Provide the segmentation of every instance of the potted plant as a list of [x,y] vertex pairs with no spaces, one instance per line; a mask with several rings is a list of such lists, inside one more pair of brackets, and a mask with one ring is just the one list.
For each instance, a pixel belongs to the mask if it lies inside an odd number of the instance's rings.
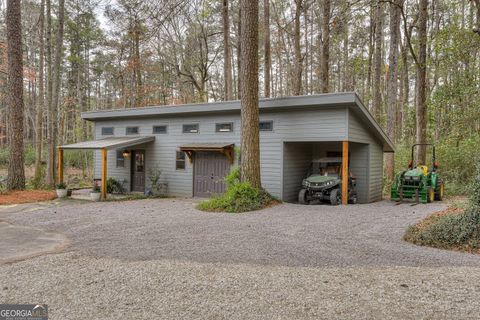
[[100,188],[99,186],[95,185],[94,185],[90,193],[90,197],[92,201],[99,201],[101,197]]
[[65,184],[64,183],[60,183],[56,185],[56,193],[58,198],[63,198],[67,197],[68,190],[67,189]]

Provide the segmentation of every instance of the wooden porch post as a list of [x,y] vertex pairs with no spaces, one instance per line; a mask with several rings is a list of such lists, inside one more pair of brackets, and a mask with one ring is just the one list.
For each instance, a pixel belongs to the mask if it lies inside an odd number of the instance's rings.
[[64,182],[64,170],[63,151],[65,151],[61,148],[58,148],[57,153],[58,151],[58,170],[57,175],[58,173],[57,182],[58,183],[60,184]]
[[342,205],[346,205],[348,202],[348,183],[349,179],[348,168],[348,160],[349,146],[349,142],[347,141],[343,141],[342,146]]
[[101,185],[101,197],[104,201],[107,197],[107,182],[106,184],[107,176],[107,150],[108,149],[104,148],[102,150],[102,166]]

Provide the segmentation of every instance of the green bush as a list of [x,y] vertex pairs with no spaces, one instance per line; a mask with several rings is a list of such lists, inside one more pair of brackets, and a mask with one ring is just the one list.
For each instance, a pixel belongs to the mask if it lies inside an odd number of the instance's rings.
[[223,194],[201,202],[198,206],[199,209],[205,211],[212,211],[237,213],[258,210],[266,207],[274,200],[272,196],[262,189],[252,187],[249,183],[240,181],[240,172],[238,167],[235,167],[225,179],[227,186],[227,191]]
[[112,193],[123,194],[126,192],[126,188],[124,187],[124,183],[121,182],[113,178],[108,178],[107,181],[107,193]]
[[476,250],[480,248],[480,164],[477,170],[477,175],[474,181],[471,185],[470,190],[471,197],[468,206],[464,212],[459,214],[449,214],[441,216],[432,216],[426,219],[423,224],[411,226],[407,229],[404,239],[413,243],[441,248],[462,248],[468,250]]

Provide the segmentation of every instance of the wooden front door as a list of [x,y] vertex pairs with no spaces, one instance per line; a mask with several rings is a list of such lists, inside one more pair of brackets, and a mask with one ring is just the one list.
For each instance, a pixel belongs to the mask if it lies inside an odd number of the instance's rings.
[[134,150],[132,152],[131,175],[131,191],[144,192],[145,190],[145,150]]
[[229,174],[230,164],[227,158],[224,154],[215,152],[196,152],[194,158],[194,196],[199,197],[209,197],[215,194],[219,194],[225,192],[225,186],[224,177]]

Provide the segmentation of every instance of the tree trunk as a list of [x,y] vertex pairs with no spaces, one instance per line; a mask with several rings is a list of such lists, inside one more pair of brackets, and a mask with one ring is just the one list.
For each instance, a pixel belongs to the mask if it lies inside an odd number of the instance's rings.
[[64,23],[64,0],[59,0],[58,17],[58,23],[56,39],[55,58],[55,62],[53,70],[54,77],[53,80],[53,85],[51,113],[51,136],[49,148],[49,178],[46,182],[50,185],[53,186],[55,179],[56,165],[56,150],[58,130],[60,89],[61,75],[61,65],[63,54],[63,45]]
[[372,111],[374,118],[378,121],[380,120],[382,107],[381,74],[382,76],[382,50],[384,10],[383,6],[383,2],[378,1],[375,16],[375,45],[373,61],[374,59],[373,89],[373,98]]
[[7,99],[9,126],[8,134],[10,147],[7,183],[7,189],[12,190],[23,190],[25,187],[24,154],[23,136],[24,128],[23,81],[23,65],[22,42],[21,7],[21,2],[17,0],[7,0],[6,20],[7,54],[8,66],[7,70],[8,74],[8,88]]
[[[396,126],[397,108],[398,86],[398,58],[399,54],[398,52],[399,44],[400,10],[398,6],[403,6],[403,0],[395,0],[395,3],[389,3],[390,25],[389,63],[387,83],[387,122],[386,129],[388,137],[394,142],[396,141]],[[385,159],[385,170],[387,178],[392,181],[394,177],[394,153],[387,153]]]
[[331,0],[324,0],[319,2],[322,9],[321,30],[322,30],[321,41],[320,69],[319,75],[320,81],[320,92],[325,93],[329,92],[329,78],[330,42],[330,20]]
[[241,59],[242,60],[241,56],[242,56],[241,50],[242,42],[242,8],[243,7],[239,6],[238,17],[238,22],[237,43],[237,62],[238,76],[237,91],[238,95],[238,99],[241,99],[242,95],[241,91],[242,89],[242,85],[241,81],[242,81],[241,73],[242,63]]
[[302,88],[302,75],[303,63],[302,59],[300,39],[301,35],[300,30],[300,21],[302,4],[302,0],[295,0],[296,8],[294,22],[294,51],[295,61],[293,83],[293,95],[297,96],[301,94]]
[[270,7],[269,0],[264,0],[264,27],[265,31],[264,54],[264,97],[270,97],[270,93],[271,71],[271,51],[270,28]]
[[143,107],[143,92],[142,77],[141,68],[140,45],[140,39],[141,29],[140,22],[136,21],[135,22],[133,35],[134,37],[134,57],[135,63],[134,69],[135,77],[134,81],[135,81],[135,107]]
[[240,72],[240,80],[242,84],[241,99],[241,177],[243,182],[248,182],[254,187],[261,188],[260,168],[259,129],[258,83],[258,1],[240,0],[242,13],[241,18],[241,54],[242,66]]
[[223,0],[223,8],[222,12],[223,20],[223,26],[224,48],[224,77],[225,85],[224,100],[232,100],[233,98],[232,70],[231,58],[230,35],[229,9],[229,0]]
[[[428,0],[420,0],[419,3],[418,26],[418,50],[417,57],[418,61],[417,70],[416,88],[417,92],[416,105],[416,142],[421,144],[426,143],[427,120],[426,89],[427,82],[426,75],[427,28],[428,14]],[[426,146],[421,146],[417,148],[417,161],[422,164],[426,163]]]
[[47,104],[48,108],[47,119],[47,135],[48,155],[46,175],[46,185],[53,186],[54,182],[54,158],[55,154],[54,145],[54,132],[53,128],[55,124],[55,115],[53,107],[53,87],[52,64],[52,42],[51,38],[52,34],[51,2],[51,0],[46,0],[46,16],[47,20],[46,41],[46,49],[47,55],[46,59],[47,65]]
[[39,90],[39,94],[37,102],[36,117],[36,130],[35,153],[36,154],[35,161],[35,171],[34,175],[37,182],[40,182],[43,173],[41,169],[42,167],[42,158],[43,136],[43,114],[45,101],[44,86],[44,58],[45,52],[44,29],[44,22],[45,0],[42,0],[40,8],[39,25],[39,39],[40,43],[39,62],[38,85]]

